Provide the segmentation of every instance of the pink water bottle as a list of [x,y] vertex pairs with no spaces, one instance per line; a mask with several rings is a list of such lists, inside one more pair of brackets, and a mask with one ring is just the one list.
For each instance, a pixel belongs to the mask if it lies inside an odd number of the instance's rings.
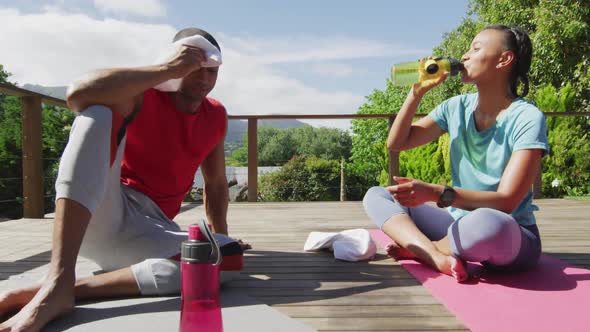
[[221,309],[219,298],[219,266],[221,259],[220,249],[203,219],[200,223],[189,225],[189,239],[182,243],[181,252],[181,309],[180,332],[193,332],[197,331],[208,332],[223,332]]

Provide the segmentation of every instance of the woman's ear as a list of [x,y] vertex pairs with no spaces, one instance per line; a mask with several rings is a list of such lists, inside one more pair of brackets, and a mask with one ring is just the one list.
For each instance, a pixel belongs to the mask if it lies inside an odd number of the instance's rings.
[[502,52],[502,53],[499,58],[497,63],[496,68],[502,68],[510,65],[514,62],[516,57],[515,56],[514,52],[510,50]]

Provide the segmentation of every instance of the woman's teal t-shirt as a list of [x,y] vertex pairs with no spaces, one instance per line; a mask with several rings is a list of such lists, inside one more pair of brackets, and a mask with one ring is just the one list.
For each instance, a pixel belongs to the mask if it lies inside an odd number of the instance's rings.
[[[450,157],[453,186],[470,190],[487,191],[496,191],[499,185],[504,170],[513,152],[524,149],[543,149],[546,154],[549,150],[546,125],[544,114],[535,106],[521,98],[515,99],[509,107],[501,114],[493,125],[482,131],[478,131],[475,125],[474,113],[478,102],[478,93],[456,96],[445,101],[436,107],[429,115],[441,129],[449,133],[450,139]],[[532,189],[520,203],[511,214],[520,225],[530,225],[535,224],[535,218],[532,212],[538,208],[532,204]],[[457,220],[470,212],[449,206],[449,213]]]

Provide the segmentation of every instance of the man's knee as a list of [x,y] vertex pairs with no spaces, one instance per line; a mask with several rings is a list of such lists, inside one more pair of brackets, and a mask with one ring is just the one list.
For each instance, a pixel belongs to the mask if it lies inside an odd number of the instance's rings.
[[162,295],[179,294],[181,285],[180,270],[180,262],[167,259],[147,259],[131,267],[139,288],[142,295]]
[[[73,125],[70,136],[71,139],[73,133],[75,136],[74,130],[79,130],[88,133],[87,135],[100,134],[101,131],[110,133],[112,122],[113,114],[110,108],[102,105],[92,105],[81,111],[78,115],[77,115]],[[75,138],[79,140],[80,136]]]
[[92,213],[97,209],[107,188],[109,170],[110,170],[111,147],[112,111],[107,107],[96,104],[87,108],[76,117],[70,133],[70,137],[60,160],[58,176],[55,183],[56,193],[56,199],[63,198],[71,199],[83,205]]

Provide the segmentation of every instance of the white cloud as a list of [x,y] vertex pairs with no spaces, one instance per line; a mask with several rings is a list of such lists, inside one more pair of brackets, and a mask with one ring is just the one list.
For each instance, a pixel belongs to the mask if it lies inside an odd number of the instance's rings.
[[348,77],[353,75],[354,71],[353,66],[337,63],[319,63],[311,65],[311,71],[321,76],[335,77],[339,78],[340,77]]
[[[48,86],[67,85],[82,74],[96,68],[131,66],[139,66],[152,63],[170,44],[171,39],[177,30],[173,26],[161,24],[147,24],[111,19],[100,20],[81,14],[66,13],[62,11],[50,11],[34,14],[26,14],[10,9],[0,9],[0,45],[5,45],[0,53],[0,63],[13,75],[10,79],[21,84],[28,83]],[[282,71],[273,68],[273,64],[295,61],[311,61],[322,60],[325,72],[329,71],[333,74],[347,75],[348,69],[337,60],[372,57],[377,53],[385,55],[392,51],[371,41],[373,53],[357,49],[326,42],[328,38],[319,39],[307,38],[308,43],[295,47],[286,43],[271,43],[250,39],[246,40],[213,32],[221,43],[224,57],[224,64],[221,69],[217,87],[213,91],[212,96],[222,101],[230,114],[354,114],[363,101],[363,96],[347,91],[325,91],[319,86],[310,86]],[[348,121],[319,120],[310,122],[318,125],[334,125],[347,128]],[[346,43],[363,44],[349,39]]]
[[241,50],[246,54],[256,58],[257,62],[269,64],[297,62],[354,59],[366,58],[389,57],[405,55],[425,54],[428,50],[412,48],[400,45],[392,45],[373,40],[357,39],[336,36],[324,37],[308,36],[256,39],[252,37],[227,37],[225,42]]
[[67,85],[82,74],[96,68],[123,66],[137,66],[153,62],[164,47],[168,46],[176,30],[172,26],[134,23],[111,19],[98,20],[81,14],[70,14],[57,11],[51,11],[38,14],[23,14],[15,10],[0,9],[0,44],[4,45],[0,57],[0,62],[14,76],[9,79],[19,82],[46,85]]
[[94,4],[96,8],[104,12],[119,14],[127,14],[150,17],[162,17],[166,15],[166,9],[164,5],[161,1],[157,0],[94,0]]

